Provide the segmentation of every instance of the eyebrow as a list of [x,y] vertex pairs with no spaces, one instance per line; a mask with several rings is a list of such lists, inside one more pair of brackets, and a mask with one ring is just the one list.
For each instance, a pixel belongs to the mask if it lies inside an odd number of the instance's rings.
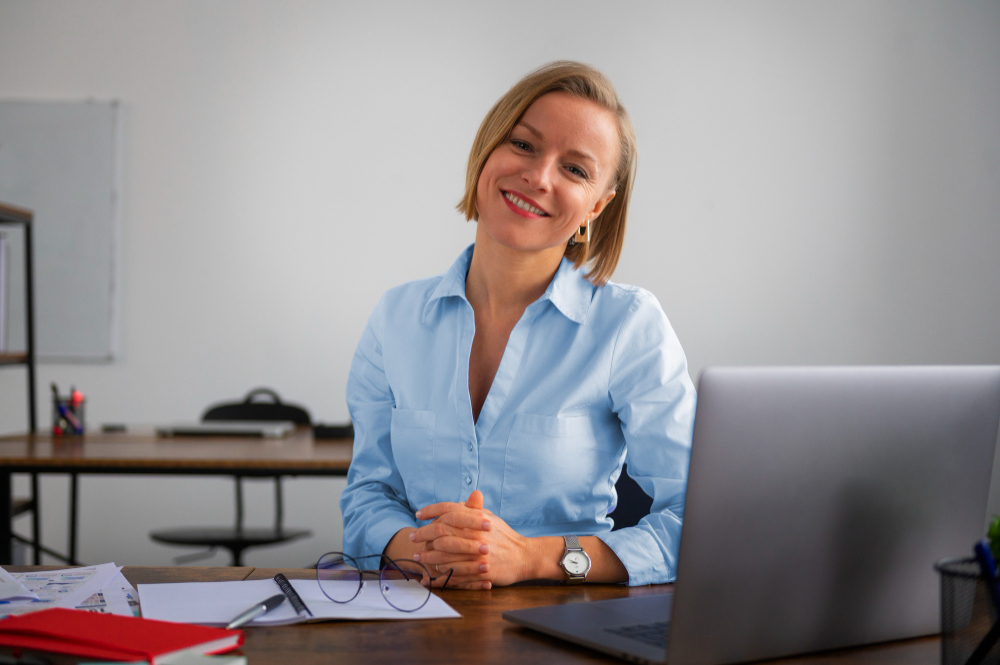
[[[595,165],[598,165],[598,160],[593,156],[591,154],[574,149],[570,149],[566,153],[577,158],[591,162]],[[544,139],[543,134],[538,130],[522,120],[515,124],[515,128],[519,126],[523,127],[540,139]]]

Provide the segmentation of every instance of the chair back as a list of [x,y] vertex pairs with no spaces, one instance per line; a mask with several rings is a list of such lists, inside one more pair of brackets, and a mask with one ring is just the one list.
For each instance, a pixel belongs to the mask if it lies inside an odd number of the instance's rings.
[[267,388],[257,388],[250,391],[242,402],[216,404],[208,408],[202,416],[202,421],[217,420],[283,421],[292,421],[299,425],[311,425],[311,419],[307,410],[300,406],[282,402],[279,396],[274,390]]
[[615,487],[617,495],[617,504],[615,510],[608,515],[614,520],[613,530],[634,526],[644,517],[649,514],[653,499],[647,495],[634,479],[627,474],[627,463],[623,468]]

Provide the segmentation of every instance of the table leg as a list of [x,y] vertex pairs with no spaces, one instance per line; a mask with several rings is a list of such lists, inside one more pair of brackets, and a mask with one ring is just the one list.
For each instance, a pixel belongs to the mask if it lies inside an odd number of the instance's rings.
[[69,526],[69,563],[72,565],[78,565],[77,558],[77,508],[78,486],[78,475],[75,473],[70,473],[70,517]]
[[11,510],[12,512],[11,477],[10,471],[0,470],[0,563],[7,564],[12,563],[12,536],[11,531],[12,523]]
[[40,565],[42,552],[40,518],[41,511],[40,500],[38,476],[37,472],[31,472],[31,477],[32,499],[34,505],[32,512],[32,532],[34,541],[33,556],[33,565]]

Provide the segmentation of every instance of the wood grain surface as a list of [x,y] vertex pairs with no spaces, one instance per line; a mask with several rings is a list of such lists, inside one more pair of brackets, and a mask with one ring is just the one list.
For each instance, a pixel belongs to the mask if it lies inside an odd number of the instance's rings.
[[[241,651],[253,665],[352,663],[425,663],[432,664],[463,663],[538,663],[549,665],[564,663],[623,662],[613,658],[516,626],[502,619],[502,613],[509,609],[670,592],[671,586],[626,587],[619,585],[586,585],[574,586],[535,584],[480,591],[445,590],[437,593],[463,616],[457,620],[329,622],[281,627],[246,628],[246,641]],[[935,665],[940,661],[940,639],[924,638],[774,661],[787,664],[816,665],[884,665],[892,663]],[[242,579],[267,579],[282,571],[289,578],[313,578],[314,570],[259,568],[158,568],[128,567],[123,571],[132,583]]]
[[275,439],[239,437],[159,437],[149,427],[145,431],[122,433],[89,433],[83,436],[54,437],[49,433],[0,437],[0,465],[7,471],[42,471],[124,473],[224,473],[238,471],[250,473],[279,471],[303,475],[345,475],[350,463],[353,443],[351,439],[314,441],[309,428],[300,428],[286,437]]

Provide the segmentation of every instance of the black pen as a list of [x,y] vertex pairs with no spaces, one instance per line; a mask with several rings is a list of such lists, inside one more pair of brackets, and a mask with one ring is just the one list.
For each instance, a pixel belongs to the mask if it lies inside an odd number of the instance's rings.
[[284,594],[277,594],[255,605],[242,613],[235,618],[227,625],[226,629],[233,629],[239,627],[276,608],[284,602],[286,598]]

